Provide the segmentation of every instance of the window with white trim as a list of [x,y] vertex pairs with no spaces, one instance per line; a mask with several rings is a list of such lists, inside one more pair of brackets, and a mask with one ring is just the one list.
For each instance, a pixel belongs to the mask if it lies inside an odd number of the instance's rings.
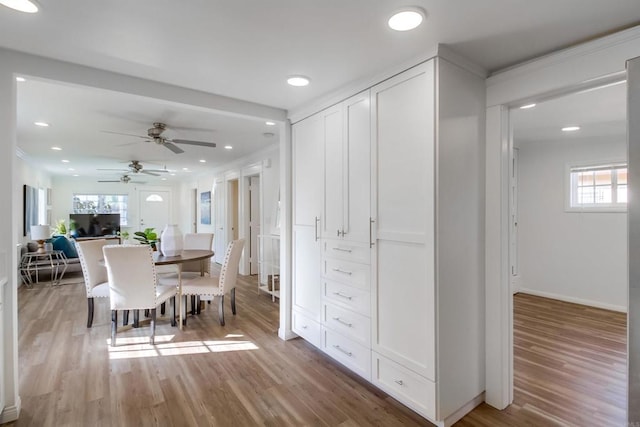
[[614,164],[605,164],[580,167],[571,167],[569,170],[570,180],[570,208],[575,209],[597,211],[626,210],[627,198],[627,163],[616,163]]
[[73,213],[91,213],[95,214],[100,213],[120,213],[120,225],[126,227],[128,224],[127,218],[128,208],[128,195],[124,194],[73,194]]

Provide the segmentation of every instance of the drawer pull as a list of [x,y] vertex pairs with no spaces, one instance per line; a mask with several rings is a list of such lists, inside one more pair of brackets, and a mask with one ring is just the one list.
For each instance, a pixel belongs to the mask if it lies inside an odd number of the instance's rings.
[[405,385],[404,384],[402,380],[394,380],[394,382],[401,386]]
[[338,345],[333,345],[334,348],[339,351],[350,357],[352,357],[352,352],[350,352],[342,348]]
[[334,249],[332,250],[338,251],[350,253],[353,251],[349,249],[338,248],[340,247],[335,247],[331,249]]
[[333,271],[336,272],[348,275],[352,275],[352,272],[348,271],[345,271],[338,268],[334,268]]
[[306,329],[309,327],[307,325],[303,325],[302,327],[301,325],[302,329]]
[[352,300],[353,298],[353,297],[346,295],[343,294],[339,292],[333,292],[333,294],[337,296],[348,300]]
[[337,322],[349,327],[352,327],[352,323],[347,322],[338,317],[333,317],[332,319]]

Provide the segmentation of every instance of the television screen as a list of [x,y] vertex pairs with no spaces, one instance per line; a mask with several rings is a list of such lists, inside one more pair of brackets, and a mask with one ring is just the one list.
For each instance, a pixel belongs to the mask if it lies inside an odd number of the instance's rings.
[[120,214],[70,214],[70,234],[74,237],[88,237],[111,236],[117,235],[120,230]]

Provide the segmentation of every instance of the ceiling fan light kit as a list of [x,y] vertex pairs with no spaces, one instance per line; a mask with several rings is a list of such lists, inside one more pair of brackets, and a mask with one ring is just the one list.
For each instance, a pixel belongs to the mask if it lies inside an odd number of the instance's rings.
[[110,131],[105,131],[103,132],[130,136],[134,136],[148,141],[152,141],[159,145],[163,146],[177,155],[185,152],[175,144],[179,144],[200,146],[212,148],[216,148],[216,143],[210,142],[198,141],[182,139],[174,139],[163,137],[162,134],[167,128],[166,124],[159,122],[154,122],[152,128],[147,129],[147,136],[129,134]]

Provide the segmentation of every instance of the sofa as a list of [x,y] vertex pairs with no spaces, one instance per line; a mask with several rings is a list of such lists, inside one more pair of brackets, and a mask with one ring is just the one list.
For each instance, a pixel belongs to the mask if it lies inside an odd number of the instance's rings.
[[[46,242],[51,243],[54,250],[60,250],[65,254],[67,261],[67,268],[64,275],[66,276],[72,273],[81,273],[82,269],[75,246],[74,241],[64,236],[54,236]],[[39,280],[42,281],[50,280],[51,274],[50,270],[45,267],[50,264],[50,261],[45,259],[34,262],[36,265],[44,267],[38,271]],[[35,242],[29,242],[22,246],[21,249],[20,268],[22,264],[21,261],[26,253],[32,252],[36,252],[38,248],[38,244]]]

